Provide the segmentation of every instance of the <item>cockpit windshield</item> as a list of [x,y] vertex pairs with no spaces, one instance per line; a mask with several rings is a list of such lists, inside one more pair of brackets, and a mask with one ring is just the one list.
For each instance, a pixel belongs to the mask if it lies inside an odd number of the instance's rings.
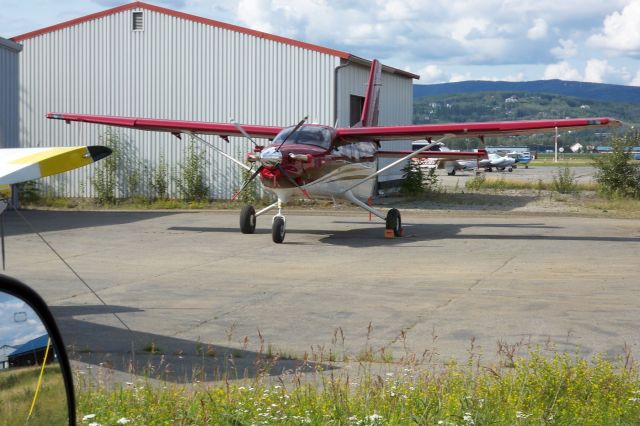
[[304,125],[292,134],[291,133],[294,129],[294,127],[285,128],[277,135],[273,141],[273,145],[280,145],[286,139],[285,145],[294,144],[313,145],[328,149],[331,147],[331,143],[334,136],[333,129],[322,126],[314,125]]

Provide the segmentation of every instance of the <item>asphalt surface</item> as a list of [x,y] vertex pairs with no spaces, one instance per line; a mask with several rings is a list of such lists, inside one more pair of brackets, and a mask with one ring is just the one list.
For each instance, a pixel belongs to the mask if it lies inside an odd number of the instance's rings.
[[[523,354],[531,346],[589,356],[600,354],[614,357],[625,353],[625,347],[638,357],[640,305],[640,222],[636,220],[493,214],[404,212],[405,237],[385,240],[381,222],[369,222],[366,214],[356,211],[286,212],[288,230],[284,245],[271,242],[270,217],[260,217],[255,235],[242,235],[238,229],[237,211],[159,212],[79,212],[25,211],[24,216],[104,302],[105,306],[24,223],[14,211],[7,214],[7,272],[34,287],[52,307],[73,360],[173,381],[212,380],[223,376],[252,377],[266,370],[274,374],[314,368],[302,365],[301,359],[324,361],[324,369],[345,367],[327,361],[358,358],[369,349],[377,358],[397,361],[415,355],[438,363],[453,358],[464,362],[471,354],[485,364],[499,361],[497,346]],[[278,362],[262,355],[280,353]],[[127,330],[114,313],[132,330]]]

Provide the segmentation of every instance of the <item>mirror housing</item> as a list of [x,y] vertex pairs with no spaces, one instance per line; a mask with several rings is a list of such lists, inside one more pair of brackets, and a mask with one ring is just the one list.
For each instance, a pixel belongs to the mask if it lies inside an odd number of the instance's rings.
[[73,382],[69,360],[66,351],[62,338],[56,323],[49,309],[43,299],[31,288],[16,279],[0,274],[0,292],[11,295],[21,300],[25,303],[38,315],[44,326],[49,336],[57,354],[57,358],[63,378],[66,394],[69,425],[76,425],[75,400]]

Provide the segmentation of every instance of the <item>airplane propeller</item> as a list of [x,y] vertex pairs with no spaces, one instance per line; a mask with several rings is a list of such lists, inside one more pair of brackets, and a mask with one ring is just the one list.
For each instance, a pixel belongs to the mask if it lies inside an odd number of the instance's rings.
[[[277,168],[283,176],[285,176],[289,182],[301,191],[303,195],[309,199],[312,199],[307,191],[296,182],[282,165],[279,160],[273,167]],[[265,167],[265,163],[261,161],[259,156],[256,158],[262,163],[254,173],[246,180],[238,191],[233,195],[232,200],[236,200],[240,194],[257,176]],[[283,140],[276,149],[275,152],[279,152],[281,148],[292,135],[297,132],[308,119],[306,115],[302,120],[298,122],[294,128],[285,136]],[[244,136],[249,140],[257,147],[259,146],[243,128],[241,125],[234,121],[232,121],[234,125],[240,132]]]

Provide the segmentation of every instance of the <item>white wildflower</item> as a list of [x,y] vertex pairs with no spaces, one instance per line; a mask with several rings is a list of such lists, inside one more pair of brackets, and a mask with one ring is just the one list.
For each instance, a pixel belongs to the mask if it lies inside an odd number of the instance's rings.
[[472,416],[471,413],[466,412],[463,416],[463,420],[468,424],[470,425],[474,425],[475,424]]
[[376,413],[375,413],[372,415],[368,416],[368,420],[372,423],[374,423],[378,421],[382,421],[383,419],[384,418],[380,415]]
[[95,418],[96,416],[96,414],[88,414],[83,417],[83,421],[89,420]]
[[630,400],[628,401],[635,402],[639,402],[640,400],[640,398],[637,398],[633,397],[628,399]]
[[121,418],[115,423],[120,424],[126,424],[130,422],[130,420],[124,417]]
[[517,411],[516,413],[516,417],[520,419],[525,419],[531,416],[531,414],[524,413],[520,411]]
[[95,422],[90,422],[88,426],[101,426],[99,423]]

